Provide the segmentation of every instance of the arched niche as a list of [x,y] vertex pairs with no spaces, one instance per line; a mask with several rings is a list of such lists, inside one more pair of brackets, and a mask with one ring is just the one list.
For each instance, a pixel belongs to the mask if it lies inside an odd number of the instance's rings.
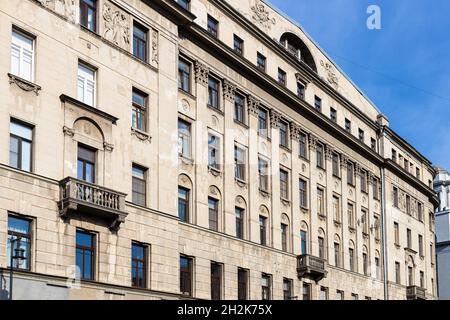
[[302,61],[314,71],[317,73],[317,67],[313,56],[311,52],[304,42],[300,38],[300,37],[291,32],[286,32],[280,37],[280,42],[285,48],[289,52],[295,56]]

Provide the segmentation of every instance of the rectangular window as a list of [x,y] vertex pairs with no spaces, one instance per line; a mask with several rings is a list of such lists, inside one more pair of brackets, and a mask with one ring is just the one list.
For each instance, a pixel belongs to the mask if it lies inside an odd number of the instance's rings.
[[409,266],[408,269],[408,286],[410,286],[414,285],[414,281],[413,268]]
[[347,162],[347,183],[352,186],[356,185],[355,184],[354,181],[355,175],[354,164],[350,162]]
[[235,97],[235,107],[234,120],[243,124],[245,123],[245,97],[239,94],[236,94]]
[[236,228],[236,237],[240,239],[243,239],[244,237],[244,209],[236,207],[235,210]]
[[362,192],[366,193],[368,192],[367,188],[368,190],[367,176],[367,172],[363,170],[361,170],[360,174],[361,190]]
[[341,267],[341,261],[340,244],[338,243],[334,243],[335,265],[337,267]]
[[393,188],[393,204],[395,208],[399,208],[399,197],[398,188],[394,187]]
[[236,35],[234,35],[234,50],[237,54],[242,56],[243,55],[243,51],[244,41]]
[[235,170],[235,178],[241,181],[245,181],[246,179],[246,151],[242,149],[237,146],[236,145],[234,150]]
[[180,290],[182,294],[183,295],[188,296],[192,296],[193,294],[193,259],[184,256],[180,256]]
[[287,148],[289,148],[289,126],[286,122],[282,121],[279,122],[280,141],[280,146]]
[[84,231],[76,230],[76,265],[79,269],[81,280],[94,280],[94,272],[95,250],[95,235]]
[[134,22],[133,29],[133,55],[139,59],[146,62],[148,54],[147,53],[147,47],[148,30],[145,28],[135,23]]
[[283,296],[284,300],[291,300],[292,298],[292,280],[290,279],[285,279],[287,278],[283,279]]
[[268,176],[268,163],[266,160],[259,158],[258,163],[259,183],[259,187],[261,191],[268,192],[269,188],[268,181],[269,177]]
[[307,199],[308,195],[307,190],[307,182],[304,180],[300,179],[299,182],[299,189],[300,195],[299,193],[300,199],[300,205],[302,208],[306,208],[308,207],[308,203]]
[[222,284],[222,265],[214,262],[212,262],[211,265],[211,300],[220,300],[221,298]]
[[360,141],[364,143],[365,134],[363,130],[361,129],[359,129],[358,133],[358,137]]
[[7,253],[6,251],[7,259],[7,266],[11,268],[11,250],[14,258],[19,252],[23,252],[23,256],[25,259],[21,260],[17,259],[13,259],[12,263],[13,269],[30,270],[30,263],[31,243],[32,239],[31,228],[31,221],[27,219],[21,218],[17,216],[12,215],[8,215],[8,226]]
[[97,28],[97,0],[80,0],[80,25],[81,25],[89,30],[93,32],[96,32]]
[[147,247],[139,244],[133,243],[132,246],[132,287],[145,288],[147,287]]
[[280,170],[280,195],[282,199],[284,199],[288,200],[289,198],[289,173],[283,170]]
[[259,108],[258,115],[258,134],[264,137],[268,137],[268,115],[266,110],[260,109]]
[[305,300],[311,300],[311,284],[307,283],[303,283],[302,289],[302,299]]
[[332,198],[333,204],[333,217],[334,221],[339,223],[341,222],[340,207],[340,200],[337,196],[333,196],[333,200]]
[[340,166],[339,155],[335,153],[332,153],[332,172],[334,176],[339,177],[340,177]]
[[376,140],[373,138],[371,138],[371,149],[375,151],[376,151]]
[[421,288],[425,288],[425,279],[424,272],[422,271],[420,271],[420,286]]
[[416,178],[420,180],[421,179],[420,170],[419,168],[416,168]]
[[287,252],[288,250],[288,225],[284,224],[281,224],[281,231],[282,247],[282,251]]
[[190,203],[189,205],[190,190],[187,189],[179,186],[178,191],[178,215],[181,221],[187,223],[191,220],[189,220],[190,216]]
[[358,294],[353,293],[351,294],[352,300],[359,300],[359,298]]
[[260,53],[258,51],[257,56],[257,67],[260,71],[265,72],[266,72],[266,57]]
[[77,172],[77,178],[92,184],[95,183],[95,172],[96,154],[96,150],[80,145],[78,145],[78,149]]
[[217,170],[220,170],[220,138],[209,133],[208,138],[208,164],[210,168],[213,168]]
[[212,17],[208,15],[207,22],[207,29],[209,33],[213,36],[217,38],[218,36],[218,21]]
[[191,0],[175,0],[175,2],[179,4],[183,9],[184,7],[184,9],[189,11],[190,1]]
[[422,235],[418,235],[419,251],[420,258],[421,257],[425,256],[424,255],[424,246],[423,237]]
[[297,82],[297,95],[300,99],[304,100],[305,98],[305,86],[301,83]]
[[11,51],[11,74],[12,74],[25,80],[32,82],[34,81],[34,61],[35,39],[17,30],[12,30]]
[[354,206],[352,203],[348,203],[347,206],[347,208],[348,224],[350,228],[354,228],[355,224]]
[[267,218],[263,216],[259,216],[260,234],[260,244],[264,246],[267,244]]
[[307,159],[307,135],[303,133],[300,133],[299,142],[299,156],[305,159]]
[[372,185],[373,189],[373,199],[378,200],[380,199],[379,194],[379,182],[377,178],[374,178],[373,181]]
[[286,86],[287,84],[287,79],[286,72],[284,71],[280,68],[278,68],[278,83],[283,86]]
[[399,224],[396,222],[394,222],[394,240],[396,245],[400,245],[400,241],[399,228]]
[[392,154],[391,152],[392,157],[392,161],[397,162],[397,153],[395,149],[392,149]]
[[209,229],[214,231],[218,231],[218,219],[219,201],[213,198],[208,198],[209,212]]
[[324,169],[324,146],[320,144],[319,143],[316,147],[316,163],[317,167]]
[[133,165],[132,170],[132,202],[137,205],[142,206],[146,206],[146,175],[147,169],[144,168],[136,165]]
[[346,118],[345,121],[345,130],[350,133],[351,133],[351,122],[350,120]]
[[363,253],[363,269],[364,275],[368,276],[368,255],[365,253]]
[[208,106],[214,109],[219,110],[220,110],[219,95],[219,81],[213,78],[209,77],[208,80]]
[[320,112],[321,112],[322,108],[322,101],[319,97],[315,96],[315,105],[314,105],[316,110]]
[[337,299],[335,300],[345,300],[345,298],[344,291],[340,290],[337,290]]
[[271,298],[271,278],[269,275],[263,274],[262,273],[261,282],[262,296],[262,300],[270,300]]
[[412,233],[410,229],[407,229],[407,247],[408,249],[412,249]]
[[369,222],[368,213],[367,213],[366,209],[361,209],[361,221],[363,229],[363,234],[368,235],[369,233]]
[[244,269],[240,268],[238,270],[238,300],[247,300],[248,298],[248,271]]
[[324,238],[322,237],[318,237],[318,242],[319,254],[319,258],[324,259],[325,259],[325,249]]
[[27,125],[15,120],[11,119],[10,126],[10,141],[9,160],[10,166],[23,171],[31,172],[32,170],[33,129],[33,127]]
[[375,238],[376,240],[380,240],[381,234],[381,230],[380,219],[378,215],[374,215],[374,221],[373,225],[374,225]]
[[308,254],[307,236],[307,232],[302,230],[300,233],[301,247],[301,255],[305,255]]
[[400,285],[401,280],[400,267],[401,269],[400,264],[399,262],[395,262],[395,278],[396,284],[399,284]]
[[182,59],[180,59],[178,65],[178,88],[184,91],[185,92],[190,93],[191,91],[191,64],[186,61]]
[[319,188],[317,188],[317,206],[318,214],[321,216],[325,216],[325,205],[324,190]]
[[178,121],[178,152],[180,156],[187,158],[191,158],[191,124],[180,119]]
[[320,293],[319,300],[328,300],[328,288],[324,287],[321,287],[320,289]]
[[330,108],[330,118],[332,122],[333,120],[333,122],[337,123],[337,112],[334,108]]
[[349,248],[349,261],[350,271],[355,272],[355,263],[354,250],[353,248]]
[[94,108],[95,104],[96,80],[96,70],[80,62],[79,61],[78,67],[77,86],[78,100]]
[[142,92],[136,89],[133,89],[132,96],[132,127],[142,131],[146,131],[146,120],[147,100],[148,96]]
[[376,277],[377,279],[381,279],[381,272],[380,259],[377,257],[375,257],[375,263],[376,273]]
[[408,195],[406,195],[406,213],[409,215],[411,215],[411,197]]

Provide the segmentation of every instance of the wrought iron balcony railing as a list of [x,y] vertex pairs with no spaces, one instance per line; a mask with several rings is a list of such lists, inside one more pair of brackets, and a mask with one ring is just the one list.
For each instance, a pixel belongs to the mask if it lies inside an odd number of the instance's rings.
[[297,271],[299,279],[306,276],[311,278],[317,282],[326,277],[327,272],[326,269],[326,260],[321,258],[316,257],[311,255],[301,255],[297,257]]

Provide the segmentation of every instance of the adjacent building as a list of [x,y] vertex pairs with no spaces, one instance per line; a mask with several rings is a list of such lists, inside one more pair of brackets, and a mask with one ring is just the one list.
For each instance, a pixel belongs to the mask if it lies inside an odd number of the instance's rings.
[[433,191],[434,170],[431,163],[389,126],[389,121],[300,27],[263,0],[13,0],[0,2],[0,268],[2,298],[10,298],[9,271],[13,267],[12,299],[355,299],[436,299],[436,284],[434,211],[440,202]]

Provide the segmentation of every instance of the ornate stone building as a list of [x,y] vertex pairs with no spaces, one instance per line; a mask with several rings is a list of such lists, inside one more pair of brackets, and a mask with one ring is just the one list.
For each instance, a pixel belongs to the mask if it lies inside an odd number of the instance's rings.
[[436,290],[434,211],[439,202],[432,188],[434,172],[430,162],[391,129],[387,119],[302,29],[262,0],[13,0],[0,2],[0,252],[2,298],[9,298],[9,265],[14,266],[13,299],[185,299],[435,299]]

